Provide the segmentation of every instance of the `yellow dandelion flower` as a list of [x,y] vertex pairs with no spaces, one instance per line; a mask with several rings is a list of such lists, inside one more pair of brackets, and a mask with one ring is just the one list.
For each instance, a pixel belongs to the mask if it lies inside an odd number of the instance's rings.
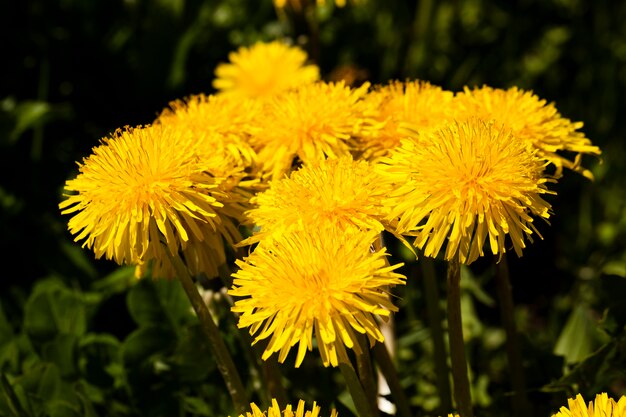
[[362,136],[360,146],[363,152],[363,158],[374,160],[387,154],[392,149],[400,144],[401,139],[412,133],[431,131],[442,125],[445,121],[450,120],[452,115],[451,104],[454,94],[428,82],[418,80],[403,82],[395,81],[383,86],[379,86],[369,93],[365,100],[368,113],[376,122],[377,129],[372,129],[370,133]]
[[383,188],[378,174],[367,161],[354,161],[350,156],[338,159],[326,160],[309,164],[294,172],[287,178],[277,181],[272,181],[268,189],[252,198],[251,204],[257,206],[247,213],[251,222],[260,228],[260,232],[241,243],[248,244],[253,243],[273,234],[281,234],[292,228],[316,228],[324,224],[333,224],[340,228],[355,226],[365,230],[383,231],[384,227],[380,221],[384,216],[384,197],[388,194],[388,190]]
[[225,262],[224,239],[233,244],[241,238],[231,216],[243,216],[242,198],[232,193],[231,177],[238,174],[237,168],[226,167],[227,160],[220,156],[202,157],[196,142],[190,141],[177,130],[158,125],[119,130],[110,138],[104,138],[100,146],[93,149],[93,154],[79,164],[79,176],[66,182],[67,199],[59,204],[63,214],[73,214],[67,225],[77,242],[84,239],[83,246],[93,250],[97,259],[103,256],[120,264],[137,264],[137,275],[142,276],[151,262],[154,277],[174,277],[174,270],[168,259],[164,243],[173,254],[181,253],[193,274],[205,273],[210,276],[217,276],[217,267]]
[[232,97],[199,94],[190,96],[182,100],[176,100],[170,103],[168,108],[164,109],[154,123],[167,125],[179,130],[184,134],[191,136],[191,140],[203,140],[209,151],[223,150],[235,156],[239,162],[245,166],[252,166],[256,158],[256,154],[250,145],[248,139],[257,130],[255,121],[262,110],[262,106],[260,102],[250,99],[237,99]]
[[[285,409],[281,412],[280,407],[275,399],[272,399],[272,405],[268,408],[267,412],[263,412],[255,403],[251,403],[251,412],[246,412],[244,416],[242,413],[239,417],[318,417],[320,412],[320,407],[314,402],[311,410],[305,410],[305,404],[304,400],[299,400],[296,410],[294,411],[291,404],[287,405]],[[334,408],[331,412],[331,417],[337,417],[338,415],[337,411]]]
[[521,257],[525,237],[529,238],[533,231],[541,237],[533,224],[533,215],[546,219],[550,216],[550,205],[541,198],[542,194],[549,193],[542,175],[544,164],[530,145],[516,139],[505,129],[478,119],[471,119],[462,123],[455,122],[418,140],[406,140],[387,157],[382,160],[379,167],[388,180],[395,184],[396,189],[390,197],[391,212],[389,218],[395,220],[398,233],[415,236],[415,245],[427,256],[436,257],[447,239],[446,260],[457,258],[459,262],[469,264],[483,254],[483,245],[488,236],[492,253],[500,255],[506,251],[505,238],[509,235],[516,254]]
[[232,295],[243,298],[236,301],[231,311],[241,313],[238,324],[239,328],[250,327],[251,335],[256,335],[255,342],[271,337],[262,356],[264,360],[278,351],[278,361],[284,362],[291,348],[298,344],[295,366],[300,367],[307,350],[312,350],[312,341],[314,333],[324,366],[338,366],[339,360],[347,361],[346,347],[361,353],[361,348],[355,333],[365,334],[372,345],[376,341],[382,342],[384,338],[376,321],[376,317],[386,318],[397,309],[392,303],[388,291],[390,285],[404,284],[405,276],[392,272],[402,264],[391,266],[386,265],[385,251],[371,252],[370,247],[378,234],[374,231],[364,232],[356,228],[344,229],[328,226],[308,230],[302,229],[283,234],[280,238],[261,243],[250,256],[243,261],[237,261],[240,270],[234,274],[233,288],[228,292]]
[[296,158],[305,163],[322,160],[328,157],[334,158],[351,155],[351,140],[365,129],[361,100],[367,92],[368,83],[356,89],[346,86],[344,82],[334,83],[319,82],[296,89],[270,100],[267,104],[264,116],[259,121],[260,132],[251,137],[251,143],[258,153],[259,163],[264,164],[266,170],[272,173],[272,178],[277,179],[289,172]]
[[319,79],[319,68],[314,65],[306,65],[307,55],[304,51],[297,47],[288,45],[279,41],[275,41],[267,43],[258,42],[250,47],[241,47],[236,51],[229,54],[229,63],[220,63],[215,70],[216,78],[213,82],[213,86],[222,94],[228,94],[240,98],[264,98],[273,96],[299,86],[315,82]]
[[[497,123],[506,125],[516,137],[530,142],[539,150],[538,155],[555,166],[556,170],[555,177],[561,176],[563,168],[571,169],[589,178],[593,178],[591,172],[581,166],[583,154],[601,155],[600,149],[592,144],[579,129],[583,126],[583,122],[573,122],[561,116],[552,102],[548,103],[531,92],[512,87],[506,90],[485,87],[470,89],[466,87],[463,92],[458,93],[455,98],[454,107],[457,113],[457,118],[479,117],[487,120],[494,119]],[[567,156],[574,156],[573,160]]]
[[[274,6],[279,9],[283,9],[288,6],[296,11],[300,11],[304,8],[302,7],[311,4],[306,0],[273,0]],[[338,7],[343,7],[347,4],[345,0],[335,0],[333,3]],[[326,0],[315,0],[315,4],[318,6],[322,6],[326,4]],[[357,3],[361,0],[353,0],[354,3]]]
[[626,417],[626,396],[622,396],[617,402],[613,399],[608,397],[607,393],[601,393],[596,395],[595,401],[590,401],[587,407],[580,393],[574,398],[568,399],[568,407],[561,407],[560,411],[552,415],[552,417]]

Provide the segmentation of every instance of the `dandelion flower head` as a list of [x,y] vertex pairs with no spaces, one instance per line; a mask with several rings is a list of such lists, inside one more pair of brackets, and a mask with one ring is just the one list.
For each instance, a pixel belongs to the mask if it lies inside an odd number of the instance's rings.
[[372,129],[371,134],[362,136],[363,158],[374,160],[386,154],[400,144],[401,139],[413,133],[430,131],[435,129],[446,121],[452,119],[451,105],[454,95],[451,91],[444,90],[440,87],[425,81],[416,80],[403,82],[393,81],[383,86],[377,86],[373,91],[369,93],[365,101],[368,106],[368,115],[376,120],[378,129]]
[[208,152],[225,152],[233,155],[245,167],[252,166],[256,159],[256,154],[249,143],[249,137],[256,132],[256,125],[255,120],[262,111],[262,106],[260,102],[250,99],[238,99],[227,96],[222,96],[198,94],[190,96],[184,99],[172,101],[162,112],[154,123],[170,126],[179,130],[184,134],[191,136],[191,140],[202,141]]
[[[600,149],[592,144],[579,129],[583,126],[582,122],[573,122],[561,116],[552,102],[548,103],[530,91],[526,91],[513,87],[506,90],[486,86],[479,88],[470,89],[466,87],[463,92],[459,92],[455,97],[454,104],[457,119],[465,119],[469,117],[478,117],[488,120],[494,119],[497,123],[506,125],[513,133],[515,137],[530,142],[539,150],[538,155],[555,166],[554,176],[561,177],[563,168],[570,169],[580,173],[586,177],[593,178],[591,172],[581,166],[583,154],[600,155]],[[574,156],[573,160],[568,158]]]
[[530,235],[534,232],[539,234],[533,224],[533,215],[546,219],[550,216],[550,205],[540,197],[549,192],[542,174],[544,163],[536,155],[536,151],[525,142],[514,140],[510,132],[499,126],[475,118],[464,122],[453,122],[429,135],[421,136],[419,141],[407,139],[378,165],[387,179],[396,185],[396,191],[390,195],[391,219],[395,222],[398,233],[415,236],[415,246],[424,250],[425,256],[436,257],[447,239],[445,259],[468,264],[483,255],[483,245],[488,236],[492,253],[501,255],[506,251],[505,238],[509,235],[516,254],[521,257],[525,237],[532,241]]
[[338,366],[339,361],[348,361],[346,347],[361,352],[357,334],[365,334],[371,344],[385,340],[375,317],[386,318],[397,309],[392,303],[388,291],[390,286],[404,283],[405,277],[394,272],[401,264],[388,266],[384,249],[373,253],[370,246],[379,234],[374,231],[365,232],[356,228],[340,229],[330,226],[309,230],[297,230],[287,233],[276,239],[259,244],[249,257],[236,263],[241,269],[234,274],[233,288],[228,292],[233,296],[242,298],[236,301],[231,311],[241,313],[238,324],[240,328],[248,327],[256,342],[270,338],[262,356],[264,360],[277,352],[279,362],[284,362],[291,348],[298,344],[295,366],[300,367],[307,350],[312,350],[314,333],[324,366]]
[[288,45],[280,41],[273,41],[268,43],[258,42],[249,47],[241,47],[236,51],[229,53],[229,63],[220,63],[215,70],[216,77],[213,82],[213,86],[222,94],[226,94],[241,98],[265,98],[274,96],[299,86],[312,83],[320,79],[319,68],[315,65],[306,65],[307,55],[301,48]]
[[174,277],[174,270],[169,261],[164,243],[172,254],[182,252],[192,273],[215,274],[218,266],[225,261],[223,238],[232,241],[236,229],[231,219],[220,212],[231,196],[219,187],[226,180],[215,175],[211,172],[225,172],[223,157],[200,158],[196,143],[188,140],[177,130],[158,125],[117,130],[112,137],[103,139],[101,145],[93,149],[93,153],[80,163],[77,177],[66,182],[67,199],[59,204],[63,214],[73,214],[67,225],[77,242],[84,239],[83,246],[93,250],[97,259],[103,256],[120,264],[137,264],[136,274],[141,277],[152,262],[152,275],[156,277]]
[[[255,403],[251,403],[251,412],[246,412],[244,416],[242,413],[239,417],[319,417],[320,407],[314,402],[311,410],[305,410],[305,404],[304,400],[299,400],[296,410],[294,411],[291,404],[288,404],[285,409],[281,412],[281,410],[276,399],[272,399],[272,405],[268,408],[267,412],[263,412]],[[330,417],[337,417],[338,415],[337,411],[334,408],[331,412]]]
[[362,98],[366,95],[369,84],[353,89],[343,82],[333,83],[318,82],[314,84],[307,85],[274,98],[267,103],[264,117],[259,120],[260,131],[251,138],[251,143],[257,152],[260,163],[265,165],[265,170],[272,173],[272,178],[277,179],[289,172],[296,160],[306,163],[322,160],[328,157],[334,158],[351,155],[351,140],[364,129]]
[[340,228],[355,226],[365,230],[383,231],[384,227],[380,221],[384,216],[386,210],[383,204],[388,191],[382,187],[378,172],[367,161],[355,161],[350,156],[337,159],[329,159],[307,164],[284,179],[271,182],[268,189],[252,198],[252,204],[256,206],[247,213],[251,222],[260,228],[260,232],[254,236],[249,243],[253,243],[271,234],[281,234],[292,228],[316,228],[324,224],[333,224]]
[[607,393],[601,393],[596,395],[595,401],[590,401],[588,405],[584,402],[583,398],[580,393],[574,398],[568,399],[568,407],[563,406],[558,413],[552,415],[552,417],[626,417],[626,396],[622,396],[618,401],[608,397]]

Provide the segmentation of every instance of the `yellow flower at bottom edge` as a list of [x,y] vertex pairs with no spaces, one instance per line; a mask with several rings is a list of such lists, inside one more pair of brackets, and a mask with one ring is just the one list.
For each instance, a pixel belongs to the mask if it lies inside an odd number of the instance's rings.
[[[299,400],[296,410],[294,411],[291,404],[287,405],[281,415],[281,409],[276,400],[272,398],[272,404],[266,412],[261,411],[257,405],[253,403],[250,404],[251,408],[251,412],[246,412],[244,416],[242,413],[239,417],[318,417],[320,412],[320,407],[314,402],[311,410],[305,410],[305,404],[304,400]],[[330,417],[337,417],[338,415],[337,410],[332,409]]]
[[306,65],[307,53],[298,47],[288,45],[280,41],[267,42],[269,43],[258,42],[249,47],[241,47],[236,51],[229,54],[229,63],[220,63],[215,70],[216,78],[213,82],[213,86],[218,90],[218,94],[226,94],[240,98],[268,98],[299,86],[315,82],[320,78],[319,69],[316,65]]
[[574,398],[568,399],[568,407],[563,406],[558,413],[552,415],[552,417],[626,417],[626,396],[622,396],[618,401],[608,397],[607,393],[601,393],[596,395],[595,401],[590,401],[588,405],[584,402],[583,398],[580,393]]
[[397,233],[415,237],[415,246],[424,250],[424,255],[435,258],[446,242],[445,260],[457,258],[460,263],[469,264],[483,254],[484,243],[488,237],[492,254],[506,253],[505,240],[509,235],[516,254],[521,257],[525,237],[532,241],[530,234],[534,232],[540,236],[533,224],[533,215],[546,219],[550,216],[550,205],[540,197],[549,192],[544,184],[549,180],[542,178],[544,164],[528,143],[518,140],[501,127],[475,118],[462,123],[452,122],[446,127],[419,138],[406,140],[378,165],[384,178],[395,185],[395,191],[391,193],[388,204],[392,208],[389,218],[395,225]]
[[355,228],[343,229],[322,226],[304,230],[296,230],[266,242],[262,241],[250,256],[236,263],[241,269],[234,274],[233,288],[228,293],[240,298],[230,310],[240,314],[238,328],[250,327],[250,334],[255,335],[255,343],[266,338],[271,338],[262,356],[264,360],[274,353],[279,352],[278,361],[283,362],[292,347],[298,344],[295,366],[299,368],[307,350],[312,350],[312,341],[314,333],[324,366],[338,366],[339,359],[347,361],[346,347],[360,353],[360,345],[356,333],[365,334],[371,343],[385,340],[376,321],[376,316],[386,318],[397,309],[390,300],[389,287],[404,283],[405,276],[392,272],[403,264],[386,265],[385,251],[371,252],[371,245],[378,235],[375,231],[364,232]]

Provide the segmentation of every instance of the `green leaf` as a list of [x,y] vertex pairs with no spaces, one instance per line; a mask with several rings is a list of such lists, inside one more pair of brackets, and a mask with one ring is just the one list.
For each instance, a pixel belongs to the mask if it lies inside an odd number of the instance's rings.
[[97,277],[97,271],[89,257],[87,255],[88,252],[81,247],[73,243],[66,241],[60,243],[60,247],[63,252],[67,257],[67,259],[73,263],[76,267],[88,277],[93,279]]
[[179,342],[173,355],[169,360],[173,367],[178,377],[184,382],[200,382],[216,368],[215,361],[206,337],[203,333],[199,324],[185,327],[182,333]]
[[6,98],[2,107],[9,110],[9,116],[13,123],[12,129],[8,137],[10,143],[14,143],[25,131],[42,125],[54,119],[67,119],[71,117],[72,113],[70,105],[66,103],[56,104],[52,104],[44,101],[32,100],[27,100],[16,103]]
[[585,305],[578,305],[572,311],[554,347],[554,353],[563,356],[568,364],[577,363],[592,353],[597,344],[598,330],[597,326],[598,320],[594,318],[589,307]]
[[200,398],[194,397],[185,396],[183,399],[183,406],[186,412],[192,415],[197,416],[206,416],[211,417],[215,415],[215,411],[208,405],[206,401]]
[[138,282],[134,275],[135,266],[124,266],[118,268],[105,277],[94,282],[91,288],[101,294],[102,294],[103,298],[106,298],[113,294],[121,293],[126,291]]
[[0,345],[5,341],[10,340],[13,336],[13,330],[5,315],[2,304],[0,299]]
[[68,289],[60,281],[49,279],[38,283],[26,303],[24,317],[24,330],[34,342],[40,344],[54,339],[58,333],[73,334],[79,336],[85,333],[86,329],[85,304],[83,298],[78,292]]
[[17,371],[19,366],[20,355],[20,351],[14,332],[3,311],[1,303],[0,304],[0,369],[6,370],[8,368]]
[[1,415],[10,415],[16,417],[30,417],[32,413],[28,413],[24,408],[14,388],[7,378],[5,374],[0,374],[0,392],[3,394],[0,397],[0,409]]
[[140,328],[129,335],[122,344],[121,349],[121,353],[124,364],[128,367],[139,365],[152,360],[151,356],[157,353],[165,354],[171,352],[175,345],[176,341],[176,335],[169,326],[155,325],[149,325]]
[[65,401],[51,401],[47,406],[48,415],[51,417],[85,417],[80,407],[79,407],[77,403],[72,403]]
[[81,340],[78,347],[81,359],[81,373],[89,383],[99,387],[112,387],[123,380],[123,372],[121,372],[121,343],[114,336],[106,334],[87,334]]
[[176,331],[182,322],[188,320],[193,317],[189,301],[177,280],[155,280],[143,279],[128,292],[127,303],[129,312],[134,320],[140,325],[147,325],[158,324],[162,326],[169,326]]
[[[176,344],[176,335],[169,325],[147,325],[135,331],[123,342],[121,352],[129,388],[137,405],[142,411],[143,415],[163,416],[168,415],[179,415],[179,411],[174,411],[182,406],[180,395],[176,393],[180,386],[175,374],[166,359],[170,355]],[[158,401],[153,400],[158,397]]]
[[49,362],[55,363],[59,368],[60,373],[64,377],[70,377],[77,374],[76,353],[78,338],[76,335],[70,334],[59,334],[51,341],[45,343],[42,347],[42,359]]

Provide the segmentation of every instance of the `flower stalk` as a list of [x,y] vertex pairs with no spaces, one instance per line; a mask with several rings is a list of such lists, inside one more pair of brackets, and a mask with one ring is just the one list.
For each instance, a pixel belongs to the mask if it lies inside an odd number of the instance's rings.
[[204,301],[183,262],[179,257],[172,254],[166,246],[166,251],[177,274],[178,279],[182,286],[197,316],[216,361],[217,367],[222,375],[236,411],[243,414],[248,407],[249,403],[244,386],[233,361]]
[[357,411],[359,417],[377,417],[378,415],[377,409],[373,408],[369,399],[351,363],[341,359],[338,365],[343,376]]
[[401,417],[412,417],[410,406],[407,398],[402,387],[395,367],[389,352],[385,344],[383,343],[376,343],[373,348],[374,358],[379,369],[383,375],[386,381],[397,408],[398,414]]
[[515,416],[522,417],[530,414],[530,405],[526,393],[526,386],[517,330],[514,315],[514,307],[512,293],[512,288],[509,276],[509,270],[506,256],[503,256],[499,263],[496,261],[496,283],[502,323],[506,333],[506,346],[508,363],[511,374],[511,382],[513,391],[512,404]]
[[437,282],[434,269],[433,260],[427,257],[422,257],[420,261],[422,273],[428,321],[433,345],[434,362],[435,368],[437,388],[440,399],[439,413],[443,415],[451,409],[451,392],[449,378],[449,369],[447,361],[447,354],[445,344],[445,338],[442,323],[442,319],[439,304],[440,299],[437,287]]
[[450,352],[453,378],[454,396],[457,408],[461,417],[473,417],[473,413],[468,374],[468,370],[463,337],[460,292],[460,266],[458,260],[452,260],[448,262],[447,283],[447,303],[448,325]]
[[361,347],[360,352],[356,352],[356,362],[359,379],[368,399],[370,403],[370,407],[374,409],[377,408],[377,392],[369,348],[366,338],[362,335],[358,335],[358,341]]

